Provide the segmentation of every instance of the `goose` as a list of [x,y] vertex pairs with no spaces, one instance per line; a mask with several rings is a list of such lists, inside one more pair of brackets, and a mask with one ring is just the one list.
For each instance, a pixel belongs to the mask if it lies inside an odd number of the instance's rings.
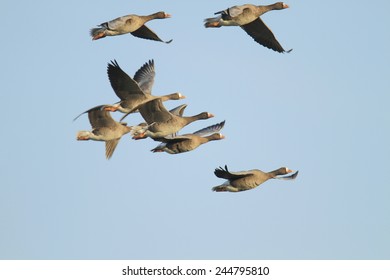
[[109,111],[104,110],[106,105],[101,105],[90,109],[83,113],[88,113],[89,120],[92,127],[92,131],[79,131],[77,134],[76,139],[80,141],[87,140],[104,141],[106,148],[106,158],[109,159],[111,158],[122,136],[130,132],[132,128],[123,123],[116,122],[111,116]]
[[165,138],[162,143],[155,148],[150,151],[155,152],[166,152],[170,154],[175,154],[187,152],[191,151],[197,148],[201,145],[210,142],[208,141],[220,140],[225,138],[219,131],[224,127],[225,121],[222,122],[205,128],[204,128],[195,132],[191,134],[185,134],[171,138]]
[[260,170],[256,169],[251,170],[247,171],[235,172],[230,172],[225,164],[225,170],[221,167],[215,169],[214,174],[219,178],[228,179],[225,183],[221,185],[213,187],[212,190],[218,192],[235,192],[246,191],[255,188],[270,179],[276,179],[291,180],[296,178],[298,174],[298,171],[288,176],[279,176],[281,175],[285,175],[294,171],[286,167],[282,167],[273,171],[269,172],[264,172]]
[[[182,104],[170,110],[169,112],[174,115],[182,117],[184,113],[184,111],[187,106],[187,104]],[[134,125],[132,130],[134,131],[138,130],[139,131],[146,131],[148,127],[148,124],[145,122],[143,122],[135,126]],[[136,140],[142,139],[147,137],[145,136],[141,137]],[[177,135],[174,134],[169,137],[173,137]]]
[[258,5],[247,4],[239,6],[234,6],[225,10],[214,13],[219,16],[212,18],[206,18],[204,24],[206,28],[218,28],[222,26],[239,26],[258,43],[279,53],[289,52],[293,49],[286,51],[284,49],[277,40],[272,32],[261,19],[260,16],[269,11],[289,8],[289,6],[281,1],[273,4],[264,6]]
[[149,137],[157,141],[162,138],[173,135],[181,129],[191,123],[198,120],[203,120],[208,119],[214,117],[214,115],[208,112],[203,112],[199,114],[192,116],[180,116],[173,114],[166,109],[162,103],[161,97],[148,102],[141,106],[140,105],[139,111],[141,115],[147,124],[147,126],[141,129],[137,127],[131,131],[133,138],[137,140]]
[[154,99],[159,98],[163,101],[184,99],[186,97],[178,92],[161,96],[154,96],[151,94],[155,76],[154,60],[150,60],[143,65],[135,74],[133,79],[125,72],[121,68],[116,60],[108,62],[107,71],[110,83],[115,93],[121,100],[114,105],[105,107],[105,110],[111,111],[113,112],[118,110],[126,115],[121,118],[121,121],[129,114],[137,111],[142,104]]
[[92,28],[90,31],[90,35],[92,36],[92,40],[97,40],[103,38],[107,36],[115,36],[130,33],[134,36],[139,38],[152,40],[167,43],[169,43],[173,40],[165,41],[161,40],[157,35],[157,34],[150,29],[144,24],[147,22],[156,19],[161,19],[170,18],[171,15],[161,11],[161,12],[154,13],[149,15],[138,15],[132,14],[120,17],[104,23],[100,24],[98,28]]

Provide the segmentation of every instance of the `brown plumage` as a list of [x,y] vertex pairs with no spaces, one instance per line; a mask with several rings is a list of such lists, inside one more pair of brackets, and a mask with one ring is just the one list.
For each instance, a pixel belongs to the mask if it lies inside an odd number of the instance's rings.
[[151,94],[155,76],[154,60],[150,60],[146,63],[135,73],[134,78],[132,78],[125,72],[120,67],[116,60],[110,62],[107,67],[107,72],[110,83],[115,93],[121,100],[113,106],[106,107],[105,110],[112,111],[119,111],[126,114],[121,120],[131,113],[137,111],[139,107],[147,102],[160,97],[163,102],[169,100],[177,100],[185,98],[182,94],[178,92],[161,96],[154,96]]
[[273,171],[269,172],[264,172],[260,170],[256,169],[247,171],[235,172],[230,172],[225,164],[225,169],[219,168],[215,169],[214,174],[219,178],[227,179],[227,181],[223,184],[212,188],[213,191],[220,192],[237,192],[249,190],[254,188],[265,182],[270,179],[281,179],[288,180],[295,179],[298,174],[298,171],[291,175],[287,176],[279,176],[294,172],[286,167],[282,167]]
[[205,27],[209,28],[225,26],[239,26],[258,43],[277,52],[286,52],[284,49],[277,40],[272,32],[259,17],[270,10],[281,10],[289,7],[288,5],[282,2],[278,2],[271,5],[261,6],[249,4],[238,6],[234,6],[225,10],[215,13],[220,15],[216,17],[205,19]]
[[[169,18],[172,16],[164,12],[158,12],[153,14],[143,16],[134,14],[123,16],[107,22],[100,24],[98,28],[93,28],[90,30],[90,34],[93,40],[101,39],[107,36],[115,36],[130,33],[134,36],[141,38],[146,39],[163,42],[157,35],[157,34],[150,29],[144,24],[147,22],[156,19],[162,19]],[[169,44],[172,40],[164,42]]]
[[155,140],[159,141],[159,139],[163,138],[169,135],[173,135],[181,129],[191,123],[198,120],[202,120],[214,117],[211,113],[205,112],[192,116],[183,116],[183,117],[173,114],[166,109],[162,103],[161,99],[154,99],[139,107],[139,111],[142,116],[146,122],[148,126],[141,129],[136,128],[131,132],[134,139],[142,139],[147,137],[151,137]]
[[166,152],[170,154],[175,154],[187,152],[191,151],[197,148],[201,145],[210,142],[208,141],[220,140],[225,138],[219,131],[224,127],[225,121],[202,129],[190,134],[185,134],[176,136],[168,139],[164,138],[162,143],[150,151],[157,152]]
[[109,112],[104,109],[106,105],[100,105],[102,106],[97,106],[83,113],[88,113],[89,120],[92,127],[92,131],[79,131],[77,134],[77,140],[87,140],[104,141],[106,145],[106,158],[109,159],[111,158],[122,136],[130,132],[132,128],[123,123],[116,122],[111,116]]

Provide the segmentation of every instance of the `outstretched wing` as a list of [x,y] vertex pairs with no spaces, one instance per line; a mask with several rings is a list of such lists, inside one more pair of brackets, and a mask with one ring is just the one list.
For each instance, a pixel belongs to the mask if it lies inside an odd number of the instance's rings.
[[144,95],[144,93],[136,81],[132,79],[129,75],[122,70],[116,60],[109,62],[107,69],[107,73],[112,87],[117,96],[122,100],[128,99],[130,95]]
[[80,114],[72,120],[74,121],[80,117],[82,115],[86,113],[89,113],[90,111],[97,110],[103,110],[104,108],[105,107],[110,105],[98,105],[100,106],[96,106],[87,110]]
[[210,126],[197,131],[192,134],[194,134],[198,136],[205,136],[210,134],[219,132],[224,126],[225,122],[224,120],[223,122],[216,124]]
[[[258,43],[264,46],[273,50],[281,53],[286,52],[281,45],[280,44],[277,40],[272,32],[260,18],[257,18],[257,19],[247,24],[243,25],[240,27]],[[286,51],[289,52],[292,50],[288,50],[290,51]]]
[[184,113],[184,111],[187,106],[187,104],[184,104],[180,105],[170,110],[169,112],[174,115],[182,117]]
[[296,178],[298,174],[299,171],[297,171],[291,175],[286,176],[274,177],[274,179],[288,180],[292,180]]
[[143,92],[150,95],[151,93],[154,82],[155,75],[154,60],[150,60],[142,66],[135,74],[134,76],[134,80],[136,81]]
[[183,142],[183,141],[192,139],[191,134],[186,134],[188,135],[176,135],[165,137],[158,140],[164,143],[174,144],[175,143]]
[[221,167],[215,169],[214,173],[217,177],[229,180],[239,179],[247,176],[252,174],[252,173],[244,171],[245,172],[230,172],[227,167],[227,165],[225,165],[225,169],[224,169]]
[[130,33],[134,36],[139,38],[146,39],[168,43],[172,42],[172,39],[168,41],[164,41],[157,36],[157,34],[150,29],[145,25],[143,25],[138,29]]
[[111,116],[110,112],[100,109],[96,109],[98,110],[90,110],[88,113],[89,120],[91,125],[93,129],[104,127],[114,127],[116,126],[116,122]]
[[106,158],[109,159],[111,158],[119,142],[120,138],[111,140],[105,142],[106,152]]
[[140,105],[139,111],[141,115],[148,124],[150,124],[156,122],[165,122],[172,118],[172,114],[169,112],[167,110],[162,103],[162,101],[159,97],[146,103],[141,106]]

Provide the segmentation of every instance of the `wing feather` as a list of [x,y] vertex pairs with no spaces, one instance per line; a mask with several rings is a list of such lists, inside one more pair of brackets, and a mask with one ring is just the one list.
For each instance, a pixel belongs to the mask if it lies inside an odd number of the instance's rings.
[[129,24],[129,23],[132,19],[132,15],[125,15],[127,16],[122,16],[109,21],[101,24],[99,26],[107,28],[107,29],[115,31],[118,30],[122,29],[124,25]]
[[154,60],[150,60],[142,66],[134,75],[134,79],[138,84],[141,90],[146,94],[151,94],[152,89],[154,82],[155,75]]
[[138,29],[130,33],[134,36],[139,38],[146,39],[163,42],[165,43],[169,43],[173,40],[165,41],[164,41],[158,37],[158,36],[155,32],[150,29],[145,25],[143,25]]
[[229,180],[239,179],[247,176],[253,174],[250,172],[245,172],[247,171],[241,172],[230,172],[227,167],[227,165],[225,165],[225,169],[224,169],[221,167],[215,169],[214,173],[217,177]]
[[257,19],[247,24],[241,26],[242,29],[258,43],[264,46],[273,50],[282,53],[286,51],[283,48],[277,40],[272,32],[260,18],[257,18]]
[[288,180],[292,180],[296,178],[298,174],[299,171],[297,171],[291,175],[286,176],[274,177],[274,179]]
[[145,95],[144,93],[136,81],[131,78],[127,73],[122,70],[116,60],[110,62],[107,68],[107,72],[111,86],[118,97],[122,100],[128,99],[130,95]]
[[194,134],[198,136],[205,136],[214,133],[218,132],[224,127],[225,121],[222,122],[217,124],[212,125],[197,131],[192,134]]
[[167,110],[162,103],[162,101],[159,97],[146,103],[141,106],[140,105],[139,111],[141,115],[148,124],[150,124],[154,122],[165,122],[172,118],[172,114],[169,112]]
[[111,116],[110,112],[99,109],[95,110],[90,110],[88,113],[89,120],[91,125],[94,129],[98,128],[107,127],[115,127],[117,123],[116,122]]
[[120,138],[111,140],[105,142],[106,150],[106,158],[109,159],[111,158],[119,142]]

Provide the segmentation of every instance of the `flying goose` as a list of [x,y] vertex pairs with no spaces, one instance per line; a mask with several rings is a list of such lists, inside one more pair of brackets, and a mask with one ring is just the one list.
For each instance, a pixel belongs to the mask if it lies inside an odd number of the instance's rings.
[[185,98],[185,96],[178,92],[161,96],[154,96],[151,94],[155,76],[154,60],[150,60],[141,67],[135,74],[133,79],[125,72],[120,67],[116,60],[108,62],[107,71],[110,83],[115,93],[121,100],[117,103],[111,106],[107,106],[104,110],[113,111],[119,111],[126,114],[121,120],[129,114],[137,111],[140,106],[145,103],[154,99],[159,98],[163,101],[172,100],[177,100]]
[[92,40],[97,40],[103,38],[107,36],[115,36],[130,33],[134,36],[140,38],[163,42],[165,43],[169,43],[173,40],[165,41],[165,42],[158,37],[157,34],[147,27],[145,23],[151,20],[158,19],[162,19],[169,18],[172,16],[164,12],[159,12],[149,15],[138,15],[132,14],[120,17],[104,23],[100,24],[98,28],[92,28],[90,31],[90,35],[92,36]]
[[288,8],[290,7],[281,1],[271,5],[265,5],[267,6],[247,4],[239,6],[234,6],[225,10],[214,13],[219,15],[218,17],[204,19],[206,28],[217,28],[223,26],[239,26],[258,43],[279,53],[287,52],[284,49],[277,40],[272,32],[261,19],[260,16],[269,11],[274,10],[280,10]]
[[87,140],[104,141],[106,148],[106,158],[109,159],[111,158],[122,136],[130,132],[132,128],[123,123],[116,122],[111,116],[109,111],[104,110],[106,105],[101,105],[90,109],[83,113],[88,113],[89,120],[92,127],[92,131],[79,131],[77,134],[77,140]]
[[235,192],[246,191],[254,188],[258,186],[266,181],[270,179],[279,179],[290,180],[295,179],[298,174],[298,171],[291,175],[287,176],[279,176],[281,175],[285,175],[294,171],[286,167],[282,167],[273,171],[269,172],[264,172],[260,170],[256,169],[247,171],[235,172],[230,172],[225,164],[225,170],[221,167],[215,169],[214,174],[219,178],[227,179],[227,181],[223,184],[212,188],[213,191],[220,192]]
[[162,101],[159,97],[159,99],[155,99],[146,103],[139,108],[139,112],[146,122],[148,126],[144,129],[137,128],[132,130],[131,133],[133,135],[133,139],[142,139],[148,137],[158,141],[160,139],[174,134],[187,125],[195,121],[200,120],[208,119],[215,116],[212,114],[207,112],[203,112],[199,114],[192,116],[180,116],[173,114],[166,109],[162,103]]
[[170,154],[175,154],[187,152],[191,151],[195,149],[201,145],[210,142],[208,141],[220,140],[225,138],[219,131],[224,127],[225,121],[222,122],[205,128],[204,128],[195,132],[191,134],[185,134],[177,136],[170,138],[164,138],[162,143],[155,148],[150,151],[155,152],[166,152]]

